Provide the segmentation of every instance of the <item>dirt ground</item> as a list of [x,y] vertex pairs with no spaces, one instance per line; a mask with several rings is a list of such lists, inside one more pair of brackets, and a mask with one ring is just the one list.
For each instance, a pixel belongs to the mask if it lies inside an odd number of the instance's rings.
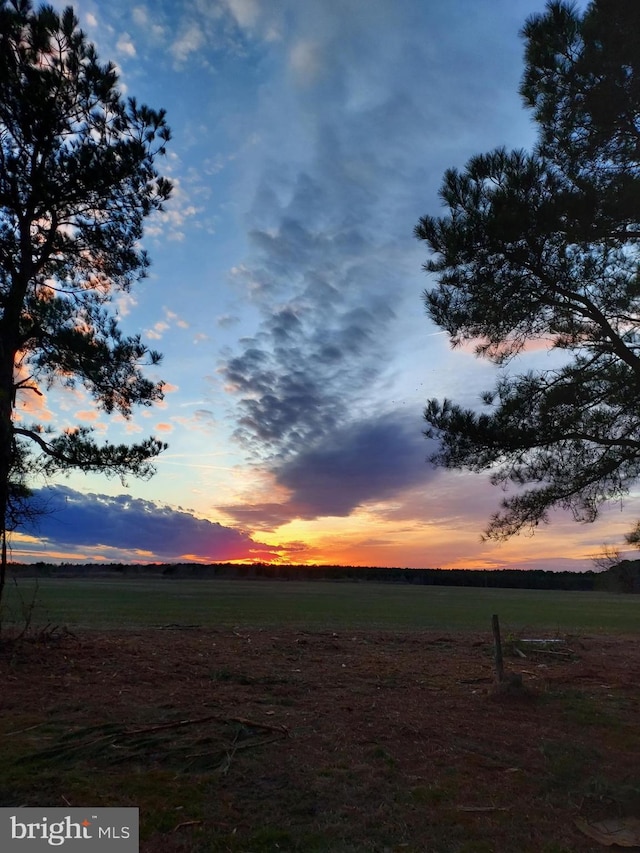
[[[123,633],[84,633],[54,642],[26,644],[1,658],[0,739],[22,767],[32,767],[31,787],[3,767],[0,805],[131,805],[141,807],[141,853],[185,853],[189,851],[427,851],[433,853],[561,853],[608,849],[600,843],[635,831],[634,817],[640,818],[640,637],[584,636],[538,648],[521,642],[522,657],[513,651],[513,637],[505,643],[506,674],[521,673],[524,685],[495,689],[492,639],[490,635],[373,632],[308,632],[293,630],[203,630],[169,625],[163,629]],[[76,753],[63,751],[70,735],[75,736]]]

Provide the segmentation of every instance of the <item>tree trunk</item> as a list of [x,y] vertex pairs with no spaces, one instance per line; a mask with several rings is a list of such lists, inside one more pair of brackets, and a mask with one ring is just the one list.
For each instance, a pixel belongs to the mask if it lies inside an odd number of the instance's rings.
[[12,423],[14,392],[14,359],[11,353],[7,358],[5,342],[0,341],[0,348],[6,351],[0,353],[0,526],[0,534],[2,538],[2,550],[0,560],[0,607],[2,606],[3,596],[6,583],[7,567],[7,529],[10,481],[13,462],[13,427]]

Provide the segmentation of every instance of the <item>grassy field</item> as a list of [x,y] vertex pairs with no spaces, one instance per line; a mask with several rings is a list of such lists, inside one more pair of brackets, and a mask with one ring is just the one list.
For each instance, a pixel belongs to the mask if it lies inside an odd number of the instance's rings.
[[[8,586],[3,618],[20,627],[33,600],[33,632],[20,642],[0,644],[1,711],[0,718],[0,805],[133,806],[140,808],[142,853],[505,853],[597,853],[603,846],[585,835],[579,824],[638,815],[640,737],[637,724],[640,676],[640,596],[597,593],[425,587],[360,583],[218,580],[46,578]],[[495,690],[491,614],[499,613],[504,638],[563,635],[562,649],[525,647],[526,660],[505,642],[505,669],[524,678],[520,688]],[[198,625],[219,630],[118,630]],[[50,629],[67,626],[73,634]]]
[[215,627],[231,626],[254,627],[279,625],[312,629],[328,628],[437,629],[457,631],[489,629],[492,613],[499,614],[504,631],[535,631],[633,633],[640,629],[640,597],[606,593],[389,585],[371,583],[297,582],[222,580],[176,580],[156,578],[118,580],[104,579],[42,579],[37,582],[29,578],[8,586],[3,616],[5,623],[22,621],[21,608],[35,598],[33,625],[53,624],[73,628],[114,629],[165,625],[173,623]]

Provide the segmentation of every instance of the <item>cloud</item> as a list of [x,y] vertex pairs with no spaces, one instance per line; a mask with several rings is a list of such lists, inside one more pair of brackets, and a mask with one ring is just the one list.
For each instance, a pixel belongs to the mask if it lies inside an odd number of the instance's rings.
[[[184,427],[187,432],[196,431],[202,432],[207,435],[211,435],[211,430],[216,426],[217,422],[215,415],[211,410],[199,408],[193,412],[191,417],[174,416],[172,420],[176,423]],[[183,407],[194,404],[179,404]]]
[[205,33],[195,20],[184,25],[179,32],[177,37],[170,46],[170,51],[177,63],[182,64],[186,62],[190,55],[200,50],[206,44]]
[[120,53],[122,53],[130,57],[136,57],[136,49],[128,33],[122,33],[120,36],[116,45],[116,50]]
[[[404,343],[398,334],[405,313],[421,313],[420,293],[422,289],[421,255],[411,233],[421,211],[415,207],[415,187],[428,184],[421,152],[425,140],[434,136],[416,81],[405,79],[403,51],[422,51],[418,40],[386,32],[379,48],[372,38],[391,8],[378,0],[363,26],[362,12],[347,4],[343,18],[320,4],[296,13],[285,50],[287,80],[283,84],[295,120],[287,125],[288,140],[283,139],[282,123],[271,127],[267,116],[262,131],[266,150],[284,152],[265,160],[247,220],[249,251],[231,270],[232,285],[259,310],[261,318],[253,333],[247,335],[218,367],[225,388],[235,399],[236,438],[252,453],[266,461],[289,459],[345,429],[367,415],[365,399],[384,399],[387,370]],[[406,8],[401,32],[411,36]],[[299,89],[301,76],[314,92]],[[274,109],[265,93],[264,112]],[[294,150],[298,159],[287,157]]]
[[247,28],[251,28],[256,22],[260,13],[260,8],[257,0],[226,0],[229,9],[235,20],[240,27]]
[[174,174],[174,168],[179,168],[179,164],[166,169],[165,174],[171,179],[173,186],[171,197],[162,211],[156,211],[152,213],[145,227],[146,235],[159,239],[166,239],[176,242],[182,242],[186,236],[186,230],[191,227],[205,227],[210,234],[214,232],[208,221],[203,223],[201,215],[205,208],[193,204],[191,199],[204,189],[198,185],[198,175],[194,172],[188,174],[184,182]]
[[[248,251],[231,268],[230,283],[260,316],[255,326],[220,362],[219,373],[233,409],[236,439],[291,497],[229,509],[234,517],[276,524],[286,519],[345,515],[362,505],[430,480],[420,422],[421,400],[406,424],[386,412],[397,392],[392,384],[394,365],[427,363],[426,371],[439,369],[428,357],[440,343],[425,340],[431,330],[425,318],[423,335],[412,354],[402,333],[422,311],[424,248],[413,239],[414,224],[438,199],[437,188],[446,167],[505,139],[499,115],[491,130],[498,138],[487,141],[487,110],[497,115],[503,97],[484,84],[495,76],[503,59],[471,41],[473,31],[489,27],[485,11],[473,9],[463,34],[452,31],[451,17],[434,4],[392,3],[387,0],[372,0],[364,17],[359,3],[345,3],[339,16],[331,4],[283,4],[290,11],[282,42],[277,45],[282,77],[276,97],[268,87],[261,90],[261,149],[255,151],[256,191],[247,214]],[[468,85],[472,57],[485,55],[486,63],[472,72],[474,85]],[[283,106],[291,120],[282,123]],[[383,439],[391,443],[386,457]]]
[[169,329],[169,324],[163,321],[159,321],[154,325],[152,329],[146,330],[146,337],[151,340],[160,340],[163,336],[164,332]]
[[153,18],[147,6],[135,6],[131,11],[131,15],[134,25],[140,29],[139,38],[150,37],[153,41],[160,42],[165,40],[167,30],[166,26],[158,22],[160,11],[157,5],[153,9]]
[[240,317],[236,315],[228,314],[225,314],[217,316],[215,321],[217,326],[222,329],[230,328],[237,325],[240,321]]
[[278,483],[291,491],[290,502],[297,507],[303,518],[314,518],[322,516],[347,516],[358,506],[384,500],[418,483],[424,483],[425,489],[432,470],[426,463],[429,447],[419,428],[411,421],[390,413],[349,425],[318,446],[302,451],[275,470]]
[[[179,315],[165,306],[163,309],[166,320],[156,322],[152,328],[145,330],[145,334],[148,339],[155,340],[160,340],[169,329],[173,327],[177,327],[183,329],[189,329],[189,323],[181,318]],[[176,390],[176,386],[164,385],[163,390],[167,391],[172,390]]]
[[426,461],[433,450],[433,444],[427,441],[415,419],[393,412],[375,415],[346,425],[316,444],[303,449],[281,462],[274,462],[271,471],[274,481],[274,491],[284,490],[285,500],[254,503],[249,498],[240,505],[217,507],[238,522],[253,529],[270,529],[295,519],[310,520],[325,517],[346,517],[357,508],[388,500],[420,485],[426,490],[437,473]]
[[76,411],[73,417],[75,421],[86,422],[91,423],[91,429],[100,432],[107,432],[109,426],[104,422],[100,422],[100,413],[95,409],[88,409]]
[[189,328],[189,323],[183,319],[179,317],[179,315],[165,307],[165,312],[167,319],[171,321],[175,321],[176,326],[180,328],[185,329]]
[[114,305],[115,313],[120,317],[128,316],[137,305],[137,299],[130,293],[117,293],[112,298],[112,304]]
[[323,63],[321,53],[317,44],[309,40],[301,40],[294,44],[291,50],[289,59],[291,68],[296,76],[304,83],[310,83],[314,82],[321,72]]
[[198,62],[203,68],[214,69],[213,57],[219,53],[238,54],[244,55],[246,41],[260,17],[261,8],[254,0],[225,0],[225,3],[198,2],[194,3],[186,2],[181,6],[179,23],[176,29],[177,34],[169,48],[174,60],[175,66],[179,71],[187,63]]
[[31,391],[28,389],[20,389],[20,396],[17,397],[16,408],[14,414],[15,420],[22,421],[27,417],[34,418],[39,422],[51,421],[54,417],[52,411],[48,408],[47,399],[44,394]]
[[358,224],[371,219],[372,195],[361,183],[357,175],[347,174],[343,168],[327,166],[328,172],[321,180],[301,171],[285,205],[272,207],[274,198],[266,191],[257,199],[256,220],[277,218],[275,228],[265,224],[250,231],[254,262],[236,266],[234,278],[260,308],[263,318],[256,333],[242,340],[242,351],[229,357],[219,370],[228,390],[237,395],[238,428],[236,435],[248,448],[266,454],[289,454],[322,438],[350,419],[358,402],[388,363],[388,330],[396,315],[392,304],[399,300],[388,288],[400,275],[404,262],[392,251],[384,251]]
[[143,27],[148,27],[150,23],[149,9],[145,6],[137,6],[132,9],[132,16],[134,21],[138,26]]
[[32,527],[25,526],[23,533],[38,537],[48,548],[73,547],[103,547],[132,552],[131,559],[135,558],[134,552],[148,552],[152,560],[175,560],[186,556],[215,561],[221,561],[251,558],[259,559],[277,554],[277,549],[255,541],[242,532],[195,516],[185,510],[172,508],[122,494],[116,497],[94,494],[84,494],[64,486],[53,486],[37,491],[34,496],[34,505],[45,508]]

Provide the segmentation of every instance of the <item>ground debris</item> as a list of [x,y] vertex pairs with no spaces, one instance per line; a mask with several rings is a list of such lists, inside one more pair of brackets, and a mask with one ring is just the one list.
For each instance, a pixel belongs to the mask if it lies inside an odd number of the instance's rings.
[[640,636],[597,637],[585,648],[572,638],[581,660],[547,657],[544,670],[535,669],[536,696],[525,702],[519,694],[492,699],[493,662],[489,654],[491,632],[442,636],[438,632],[369,630],[340,635],[281,627],[262,631],[243,627],[237,629],[84,631],[72,647],[26,647],[17,662],[0,656],[0,674],[7,688],[0,694],[0,805],[92,802],[96,805],[137,805],[141,815],[141,853],[185,853],[189,849],[248,850],[371,850],[406,846],[410,850],[489,849],[496,853],[534,853],[553,848],[598,853],[604,842],[573,821],[578,816],[592,829],[612,812],[609,808],[637,789],[637,709],[640,698]]
[[621,818],[613,818],[595,822],[591,822],[581,818],[575,818],[575,824],[580,831],[591,838],[606,846],[633,847],[640,847],[640,819],[633,817],[625,817]]

